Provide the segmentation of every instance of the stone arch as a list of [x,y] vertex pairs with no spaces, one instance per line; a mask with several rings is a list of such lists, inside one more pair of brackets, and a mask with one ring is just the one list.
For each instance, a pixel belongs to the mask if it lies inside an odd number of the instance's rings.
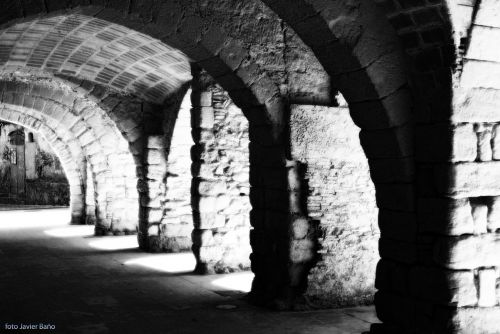
[[[151,18],[151,8],[134,8],[130,10],[115,2],[105,6],[85,6],[74,8],[76,4],[63,8],[52,1],[41,7],[32,6],[25,12],[30,15],[45,12],[52,12],[48,15],[70,15],[74,13],[86,16],[92,16],[145,32],[182,51],[195,63],[208,71],[223,88],[228,91],[231,98],[243,111],[250,121],[251,157],[255,178],[252,186],[253,198],[261,200],[264,194],[272,207],[263,207],[252,215],[254,230],[252,240],[254,251],[252,255],[252,268],[256,274],[255,291],[259,290],[258,295],[274,296],[282,290],[277,288],[280,284],[286,287],[288,279],[287,258],[288,249],[286,221],[286,215],[289,199],[285,180],[286,166],[286,148],[284,144],[285,112],[285,101],[281,95],[280,89],[285,80],[277,75],[285,68],[274,69],[275,53],[264,50],[257,52],[249,50],[253,42],[246,40],[247,32],[240,29],[232,29],[239,26],[237,15],[222,15],[230,6],[220,6],[220,3],[207,3],[200,7],[185,3],[163,3],[153,10],[158,14]],[[256,0],[244,5],[250,10],[263,17],[272,15],[275,21],[268,19],[267,23],[272,22],[273,31],[281,26],[275,15]],[[162,148],[157,137],[146,135],[141,138],[151,152]],[[161,218],[160,211],[145,207],[145,216]],[[215,7],[213,15],[198,16],[197,9],[210,10]],[[253,26],[245,26],[245,30],[262,25],[262,20],[251,20]],[[273,170],[274,175],[281,174],[277,184],[274,177],[267,176],[267,170]],[[275,226],[271,229],[264,229],[264,219]],[[15,61],[11,65],[20,65],[10,51],[8,58]],[[145,229],[139,232],[147,236],[149,231],[146,225]],[[274,211],[281,211],[279,217],[270,215]],[[7,19],[12,19],[20,13],[14,11],[13,15]],[[148,249],[147,243],[140,237],[141,243]],[[76,74],[70,71],[62,74],[71,76]],[[275,75],[266,74],[266,68],[272,71]],[[22,3],[11,5],[21,9]],[[262,215],[266,210],[269,214],[267,218]],[[273,223],[277,217],[281,223]],[[145,201],[148,206],[150,199],[146,198]],[[4,25],[7,30],[12,24]],[[252,59],[252,52],[258,59]],[[280,231],[276,235],[271,231]],[[265,277],[272,276],[272,281]],[[28,60],[24,57],[21,62]],[[144,188],[149,189],[147,183]]]
[[[388,23],[378,16],[376,23],[394,28],[388,35],[397,35],[407,60],[410,78],[407,87],[411,89],[412,101],[406,100],[407,111],[411,107],[414,113],[402,113],[403,119],[415,132],[415,161],[411,157],[391,175],[385,174],[386,181],[403,180],[413,186],[418,177],[418,187],[414,187],[410,210],[382,210],[379,220],[382,236],[380,246],[381,260],[378,265],[376,306],[378,316],[385,324],[372,326],[372,333],[429,332],[471,333],[476,332],[493,333],[497,331],[498,314],[493,270],[490,266],[497,267],[498,260],[488,258],[497,252],[487,251],[471,254],[468,263],[465,256],[467,245],[486,245],[498,226],[496,184],[485,181],[494,179],[490,173],[495,167],[496,125],[498,118],[489,112],[498,110],[496,101],[498,84],[496,73],[499,57],[486,43],[497,35],[499,6],[492,1],[474,2],[434,1],[376,1],[381,13],[387,17]],[[333,49],[332,45],[342,43],[343,31],[355,33],[355,26],[346,26],[337,36],[334,28],[342,28],[346,16],[335,16],[339,11],[335,4],[313,1],[298,1],[293,4],[277,1],[265,1],[293,26],[306,43],[310,45],[329,73],[327,53],[321,56],[322,49]],[[348,12],[354,13],[374,4],[351,2],[344,7]],[[389,167],[381,161],[371,161],[372,176],[379,176],[379,166]],[[397,111],[405,105],[386,104],[384,109]],[[360,16],[351,21],[356,25],[364,21]],[[377,60],[364,66],[368,73]],[[318,38],[318,29],[308,29],[313,25],[325,34]],[[328,36],[336,37],[323,45]],[[362,37],[355,42],[361,46]],[[381,192],[377,184],[378,197]]]
[[51,128],[43,123],[40,119],[36,117],[28,110],[19,110],[11,109],[5,105],[0,108],[0,118],[9,122],[21,125],[44,136],[54,149],[60,160],[70,185],[70,197],[71,219],[71,224],[80,224],[85,221],[84,198],[84,193],[85,171],[81,169],[79,162],[83,161],[84,157],[80,154],[73,152],[65,142],[65,133],[62,138]]
[[[414,114],[408,69],[405,56],[398,37],[380,9],[372,1],[338,2],[306,1],[296,1],[292,3],[284,1],[264,0],[265,3],[293,28],[305,44],[309,46],[325,70],[330,75],[333,91],[338,90],[348,103],[350,113],[355,124],[361,128],[360,141],[370,166],[371,179],[375,185],[381,235],[379,250],[383,258],[395,248],[416,249],[415,245],[409,242],[412,231],[416,232],[414,136]],[[295,282],[299,295],[302,289],[309,262],[299,257],[296,264]],[[305,248],[314,253],[314,243],[309,242]],[[297,248],[301,240],[307,244],[307,238],[297,241]]]
[[249,269],[250,242],[249,237],[251,233],[249,212],[251,208],[249,196],[250,185],[249,180],[250,161],[249,156],[249,122],[223,89],[204,71],[196,71],[192,85],[191,125],[194,144],[191,151],[191,171],[192,175],[191,190],[191,199],[194,227],[192,235],[193,250],[197,259],[196,273],[221,273]]
[[[151,15],[142,8],[126,16],[122,5],[109,4],[109,6],[85,6],[62,8],[49,6],[45,8],[32,8],[28,11],[33,14],[42,14],[42,17],[29,17],[3,25],[5,29],[1,38],[5,52],[0,62],[5,66],[26,66],[44,69],[70,76],[76,76],[134,94],[150,102],[160,103],[182,83],[190,80],[188,58],[209,72],[230,94],[236,103],[253,110],[251,117],[260,117],[262,112],[270,108],[262,108],[267,104],[272,106],[278,102],[280,94],[278,84],[269,78],[263,71],[251,64],[241,64],[248,55],[243,35],[233,37],[208,19],[202,19],[190,12],[190,7],[173,4],[160,5],[161,15],[186,17],[174,31],[160,21],[146,24],[139,17]],[[151,78],[157,72],[166,76],[168,80],[160,85],[163,94],[148,96],[143,92],[151,82],[140,82],[141,79]],[[70,38],[69,45],[65,45],[59,40],[62,35]],[[98,45],[107,43],[105,51],[99,51]],[[116,60],[122,64],[120,69],[111,63]],[[48,45],[38,45],[46,38]],[[273,115],[263,115],[263,122]],[[23,50],[21,56],[18,48]],[[97,33],[104,28],[102,34]],[[148,57],[144,61],[140,57]],[[169,71],[162,70],[169,67]]]
[[[286,144],[286,120],[288,91],[295,81],[279,74],[292,67],[293,57],[278,60],[284,63],[276,65],[276,54],[289,48],[288,41],[279,40],[280,43],[272,43],[272,38],[251,33],[252,29],[270,28],[271,34],[284,30],[285,22],[281,22],[275,14],[256,0],[242,4],[232,0],[230,5],[214,1],[202,2],[171,2],[141,7],[129,6],[117,3],[110,3],[103,6],[87,6],[86,2],[75,2],[70,5],[53,2],[47,2],[38,7],[23,8],[24,3],[10,3],[9,19],[14,19],[24,12],[28,15],[49,12],[53,15],[74,15],[93,16],[144,32],[183,52],[198,66],[205,69],[227,91],[234,102],[239,106],[250,121],[251,181],[252,220],[253,228],[251,239],[253,249],[252,268],[256,275],[253,287],[254,295],[266,299],[290,295],[290,271],[288,267],[290,247],[288,228],[290,205],[294,197],[288,186],[288,176],[293,167],[289,160]],[[232,15],[236,10],[244,8],[259,20],[248,20],[249,24],[240,24],[238,15]],[[147,143],[147,153],[158,150],[158,138],[146,135],[142,141]],[[27,61],[20,53],[9,52],[7,61],[14,65]],[[161,216],[161,211],[147,207],[145,214],[148,218]],[[311,63],[316,61],[310,50],[298,39],[302,52],[310,56]],[[303,92],[306,96],[302,101],[317,101],[316,90],[312,92]],[[323,81],[327,81],[323,69],[315,69],[322,75],[321,88],[329,88]],[[268,50],[262,45],[283,44],[279,50]],[[297,74],[304,72],[300,65],[295,64]],[[148,236],[149,230],[147,226],[139,233]],[[70,69],[66,74],[60,70],[59,74],[74,76]],[[314,85],[318,85],[318,78],[313,78]],[[135,93],[140,96],[140,86]],[[150,197],[144,200],[149,205]],[[66,50],[74,52],[71,46]],[[396,143],[394,150],[400,149]],[[8,31],[10,25],[4,25]]]
[[[2,92],[2,104],[12,110],[16,110],[26,117],[35,117],[44,129],[51,129],[44,132],[46,137],[54,143],[56,151],[61,152],[60,139],[65,142],[64,146],[74,153],[68,157],[74,158],[83,182],[83,189],[78,190],[72,187],[71,191],[82,196],[83,202],[79,207],[85,211],[85,193],[87,178],[95,189],[96,225],[96,233],[134,233],[136,228],[138,213],[137,209],[138,197],[136,191],[135,163],[132,156],[128,150],[128,144],[107,114],[96,105],[82,99],[75,95],[70,89],[59,82],[40,78],[33,83],[22,79],[10,80],[4,77],[0,84]],[[87,176],[87,163],[91,174]],[[85,222],[85,213],[81,217]]]

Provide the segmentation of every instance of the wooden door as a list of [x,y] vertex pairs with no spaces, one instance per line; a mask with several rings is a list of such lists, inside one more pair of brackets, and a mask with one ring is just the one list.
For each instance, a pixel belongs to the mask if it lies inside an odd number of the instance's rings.
[[24,131],[20,130],[16,130],[9,134],[10,163],[10,172],[11,176],[10,191],[11,198],[16,202],[23,202],[25,198],[25,181],[26,177],[25,164],[25,154]]

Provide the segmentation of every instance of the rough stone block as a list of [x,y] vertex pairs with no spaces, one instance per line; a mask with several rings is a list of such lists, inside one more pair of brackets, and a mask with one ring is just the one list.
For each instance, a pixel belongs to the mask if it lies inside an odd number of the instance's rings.
[[376,184],[376,194],[377,206],[380,208],[399,211],[406,211],[406,212],[415,210],[415,193],[414,188],[412,184]]
[[145,175],[148,179],[162,181],[165,176],[167,172],[166,166],[162,165],[148,165],[145,169],[147,170],[146,171]]
[[467,57],[473,59],[480,59],[484,61],[497,61],[500,57],[500,48],[491,45],[491,40],[500,40],[500,29],[478,25],[473,25],[471,31],[471,36],[469,37],[470,43],[467,54]]
[[381,235],[391,239],[412,242],[416,242],[417,232],[416,213],[414,212],[393,211],[384,209],[379,209],[379,224]]
[[413,157],[407,157],[409,158],[393,159],[381,159],[369,160],[370,173],[373,183],[408,183],[414,181],[415,171],[415,162]]
[[481,269],[478,271],[479,289],[479,297],[478,306],[483,307],[491,307],[497,305],[496,290],[496,281],[497,277],[495,268],[491,268],[489,269]]
[[152,149],[156,149],[160,150],[164,148],[165,147],[164,138],[163,136],[148,136],[147,141],[147,148]]
[[439,264],[447,268],[460,270],[471,269],[481,267],[491,267],[500,265],[500,258],[498,255],[500,251],[500,235],[494,234],[483,234],[478,236],[466,235],[459,237],[444,237],[436,238],[434,246],[434,260]]
[[492,151],[492,145],[491,141],[492,137],[491,131],[493,127],[489,125],[477,124],[474,129],[477,134],[478,146],[477,160],[482,161],[491,161],[493,156]]
[[147,250],[150,252],[157,253],[162,251],[162,244],[161,239],[158,235],[154,235],[152,236],[148,236],[147,239]]
[[496,89],[500,89],[500,64],[491,62],[484,62],[480,60],[474,60],[468,59],[464,64],[460,83],[463,88],[472,88],[483,87]]
[[436,302],[444,305],[471,306],[477,304],[477,293],[473,271],[453,271],[435,267],[414,267],[410,273],[410,287],[412,295],[417,298],[421,298]]
[[309,223],[306,217],[300,216],[296,216],[292,217],[292,226],[293,238],[297,240],[305,238],[309,230]]
[[473,124],[463,124],[455,125],[443,123],[429,125],[417,127],[416,134],[416,159],[422,161],[475,161],[477,154],[477,136],[473,128]]
[[217,198],[213,196],[205,196],[201,197],[192,195],[194,196],[191,196],[191,201],[193,208],[193,210],[202,213],[214,213],[217,211],[216,208],[216,202]]
[[192,232],[192,238],[193,244],[200,246],[209,246],[214,244],[214,241],[213,234],[212,230],[206,230],[194,229]]
[[178,225],[170,224],[163,224],[163,220],[162,222],[162,234],[167,236],[170,237],[189,237],[191,234],[193,230],[193,225],[191,224],[176,224]]
[[370,130],[387,128],[404,125],[411,119],[411,109],[412,104],[410,92],[404,88],[403,90],[399,90],[380,100],[356,102],[349,105],[350,109],[350,113],[356,125],[364,129],[370,129]]
[[301,193],[293,191],[289,191],[289,211],[293,214],[302,214],[303,212],[303,202],[302,197],[303,197]]
[[214,132],[212,129],[208,129],[194,128],[196,129],[192,129],[191,133],[193,141],[196,143],[201,143],[205,145],[210,145],[215,144],[215,141]]
[[391,292],[395,292],[401,294],[409,295],[409,273],[410,267],[407,265],[399,263],[385,259],[382,259],[378,262],[376,272],[375,287],[380,290]]
[[220,195],[216,197],[216,201],[215,205],[216,209],[217,212],[222,211],[227,208],[228,208],[231,202],[231,200],[229,196],[224,195]]
[[207,91],[193,90],[191,94],[191,101],[193,106],[198,107],[212,107],[212,93],[211,91]]
[[416,307],[414,299],[389,293],[385,291],[378,291],[375,295],[375,300],[376,312],[379,319],[386,323],[395,324],[404,328],[417,328],[415,321]]
[[500,307],[478,308],[467,307],[465,308],[457,308],[453,309],[447,308],[437,308],[436,313],[434,317],[436,332],[449,333],[498,333],[498,319],[500,319]]
[[210,176],[213,177],[215,170],[221,166],[218,162],[219,157],[219,153],[217,149],[211,145],[199,144],[194,144],[191,149],[191,158],[194,163],[202,161],[208,164],[213,164],[209,167],[214,167],[216,168],[210,171]]
[[495,232],[496,230],[500,228],[500,197],[490,197],[489,200],[488,206],[487,227],[488,232]]
[[483,0],[480,4],[478,12],[476,16],[475,24],[477,25],[493,27],[500,28],[500,7],[497,1],[493,0]]
[[360,133],[361,144],[366,155],[370,159],[397,158],[413,156],[414,154],[414,141],[413,143],[414,136],[412,128],[408,126],[401,126],[401,127],[379,130],[370,131],[362,130]]
[[486,204],[481,199],[477,199],[471,198],[470,202],[472,210],[472,215],[474,223],[474,234],[478,234],[487,233],[487,222],[488,208]]
[[453,236],[459,236],[463,234],[472,234],[474,231],[474,223],[471,212],[471,207],[468,199],[431,198],[420,198],[417,205],[418,215],[417,214],[419,225],[423,232],[430,232]]
[[213,181],[198,179],[193,179],[193,187],[194,193],[206,196],[212,196],[222,194],[226,192],[226,188],[227,186],[225,181],[217,180],[219,181]]
[[443,181],[440,186],[440,191],[455,197],[469,197],[492,196],[500,195],[500,162],[495,162],[472,163],[465,163],[455,164],[451,166],[442,166],[438,168],[436,177]]
[[497,124],[493,126],[492,131],[492,139],[491,143],[492,147],[492,159],[495,160],[500,160],[500,124]]
[[301,240],[295,240],[291,241],[290,252],[290,260],[294,263],[306,263],[310,261],[314,258],[314,241],[307,239],[303,239]]
[[149,222],[152,223],[159,223],[161,220],[163,216],[163,210],[158,208],[143,208],[144,214],[145,219]]
[[187,251],[191,250],[192,245],[192,241],[190,237],[166,237],[168,238],[162,237],[163,243],[163,248],[168,251],[171,252],[176,252]]
[[191,110],[191,114],[192,126],[193,128],[197,128],[212,129],[214,125],[214,111],[212,107],[193,107]]
[[149,165],[165,165],[166,163],[165,153],[161,150],[155,149],[147,149],[146,152],[146,160]]
[[479,123],[484,122],[500,122],[500,117],[498,113],[497,101],[500,97],[500,90],[486,87],[466,88],[461,88],[459,87],[454,89],[453,100],[453,114],[451,120],[455,123],[471,123],[475,122]]
[[394,240],[385,237],[381,237],[379,241],[379,252],[381,257],[385,259],[390,259],[402,263],[407,263],[411,264],[416,262],[418,257],[417,248],[416,244],[412,243]]
[[156,236],[160,234],[160,229],[158,224],[153,224],[155,225],[150,225],[148,228],[148,235],[151,236]]
[[225,217],[214,212],[202,212],[200,213],[195,213],[193,216],[193,220],[195,228],[202,229],[209,229],[220,228],[224,227],[225,223],[225,219],[220,219]]
[[223,256],[223,251],[224,253],[223,247],[219,246],[203,246],[199,248],[199,261],[202,263],[206,263],[215,262],[221,260]]

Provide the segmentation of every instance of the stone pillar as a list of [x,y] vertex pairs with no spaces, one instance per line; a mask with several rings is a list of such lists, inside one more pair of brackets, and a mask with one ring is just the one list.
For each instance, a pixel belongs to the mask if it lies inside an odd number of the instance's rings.
[[86,218],[85,223],[91,225],[96,224],[96,209],[95,194],[95,190],[92,171],[91,166],[87,161],[84,162],[85,168],[85,175],[84,179],[85,191],[85,210]]
[[144,164],[142,168],[142,176],[139,181],[138,188],[140,195],[139,229],[138,234],[139,244],[142,249],[152,252],[159,252],[163,250],[164,243],[162,242],[161,231],[161,224],[164,214],[163,202],[165,197],[166,189],[165,180],[167,169],[165,150],[165,143],[163,135],[149,135],[146,140],[144,152]]
[[193,160],[192,169],[193,176],[192,185],[192,199],[194,230],[192,234],[193,250],[198,261],[196,271],[200,273],[223,273],[246,269],[250,267],[249,213],[250,209],[249,188],[248,123],[241,110],[234,105],[225,92],[213,85],[207,88],[193,87],[192,98],[192,134],[195,144],[192,149],[191,154]]
[[170,147],[168,155],[168,174],[166,180],[166,190],[167,194],[164,203],[165,215],[162,220],[161,225],[161,232],[164,249],[169,252],[191,251],[192,242],[191,235],[193,228],[193,223],[191,203],[191,159],[190,150],[193,143],[191,132],[191,103],[190,92],[188,92],[184,98],[177,115],[177,119],[165,116],[164,127],[164,133],[171,133]]
[[212,92],[193,85],[191,97],[192,104],[191,115],[192,133],[195,144],[191,149],[192,165],[191,169],[193,178],[192,185],[191,202],[193,214],[194,229],[192,233],[192,246],[197,262],[195,271],[199,273],[215,273],[215,264],[222,258],[223,249],[214,237],[215,231],[225,225],[225,216],[216,214],[227,205],[227,196],[223,193],[226,188],[224,183],[215,179],[212,170],[218,166],[211,165],[217,161],[217,152],[214,146],[214,109],[212,105]]
[[71,219],[71,224],[77,224],[77,225],[85,223],[86,216],[85,213],[85,202],[83,185],[81,184],[70,184],[70,197]]
[[[250,219],[253,228],[250,232],[250,240],[252,248],[251,261],[251,268],[255,275],[250,296],[252,302],[266,305],[273,304],[280,308],[289,308],[296,296],[296,288],[291,286],[291,277],[296,275],[292,272],[295,267],[290,267],[291,260],[290,215],[290,198],[294,196],[290,192],[288,183],[289,171],[295,164],[287,159],[286,148],[281,139],[275,136],[276,130],[274,126],[269,124],[261,124],[250,121],[250,128],[250,197],[252,208]],[[267,111],[265,106],[256,106],[245,110],[245,115],[265,115]],[[286,114],[281,110],[280,115]]]
[[[303,178],[302,163],[298,161],[290,161],[287,165],[287,178],[289,191],[290,213],[290,263],[290,286],[293,298],[299,297],[304,293],[307,286],[307,275],[313,264],[313,261],[316,257],[317,242],[315,226],[307,213],[307,190],[305,188],[306,183]],[[298,300],[292,300],[292,303],[301,302]]]

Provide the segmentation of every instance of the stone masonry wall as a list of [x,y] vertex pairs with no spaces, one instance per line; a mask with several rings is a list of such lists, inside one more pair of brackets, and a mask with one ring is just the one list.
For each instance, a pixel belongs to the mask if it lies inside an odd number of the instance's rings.
[[249,197],[249,151],[248,122],[240,109],[235,106],[224,91],[215,86],[201,91],[198,87],[193,87],[192,100],[193,105],[192,112],[193,138],[195,142],[191,152],[193,161],[192,168],[193,177],[192,192],[193,220],[195,228],[192,234],[194,252],[197,259],[197,272],[219,273],[250,268],[249,212],[251,208]]
[[193,140],[191,136],[191,115],[190,111],[191,105],[190,92],[189,90],[182,102],[175,124],[174,128],[168,156],[168,169],[166,183],[166,196],[164,205],[165,211],[165,215],[162,220],[160,230],[163,247],[168,251],[174,252],[191,250],[192,243],[191,238],[191,233],[193,229],[193,223],[191,203],[191,182],[192,178],[190,169],[191,161],[190,149],[193,144]]
[[[299,173],[303,175],[305,183],[302,187],[309,223],[312,229],[316,229],[317,253],[317,261],[308,276],[309,285],[306,294],[312,302],[324,307],[363,304],[373,302],[375,269],[378,258],[377,245],[379,234],[377,223],[377,209],[375,201],[375,189],[370,177],[368,162],[359,143],[359,130],[352,121],[347,108],[294,105],[291,108],[291,142],[292,158],[299,161]],[[300,222],[304,217],[295,217],[292,222],[295,237],[299,236]]]
[[[204,91],[201,100],[197,102],[192,94],[198,94],[196,89],[188,93],[180,105],[176,119],[164,118],[165,135],[149,135],[145,150],[145,162],[140,183],[143,229],[148,228],[140,235],[147,235],[147,245],[143,248],[155,252],[178,252],[193,249],[199,260],[197,271],[202,272],[225,272],[249,268],[250,243],[249,238],[249,184],[248,123],[241,110],[234,105],[225,92],[215,86],[211,86],[208,90]],[[166,133],[171,131],[171,137]]]

